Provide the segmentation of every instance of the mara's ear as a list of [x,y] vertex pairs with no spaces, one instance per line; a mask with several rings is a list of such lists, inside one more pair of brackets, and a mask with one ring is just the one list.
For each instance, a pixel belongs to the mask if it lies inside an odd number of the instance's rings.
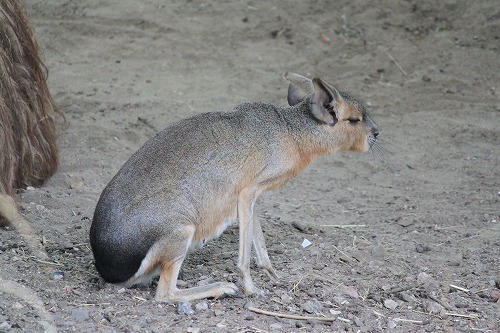
[[298,104],[313,94],[313,87],[312,80],[298,74],[289,72],[286,72],[284,76],[289,82],[288,94],[287,99],[289,105],[292,106]]
[[313,95],[311,99],[311,110],[314,117],[323,122],[331,126],[335,125],[337,121],[337,117],[334,111],[334,106],[343,99],[340,94],[335,87],[328,84],[320,78],[314,78],[312,81],[314,90]]

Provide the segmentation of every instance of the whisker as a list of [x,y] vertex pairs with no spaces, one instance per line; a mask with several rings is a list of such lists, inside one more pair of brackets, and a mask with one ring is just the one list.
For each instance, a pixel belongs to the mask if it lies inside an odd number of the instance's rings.
[[375,161],[379,163],[380,163],[381,166],[386,167],[388,166],[387,163],[384,158],[384,153],[377,144],[376,142],[372,147],[371,152],[372,150],[372,156],[373,156]]

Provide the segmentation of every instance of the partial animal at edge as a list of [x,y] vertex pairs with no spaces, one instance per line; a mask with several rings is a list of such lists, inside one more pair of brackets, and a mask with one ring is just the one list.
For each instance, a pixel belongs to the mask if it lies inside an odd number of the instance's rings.
[[19,212],[14,189],[40,185],[55,173],[58,163],[58,153],[56,143],[55,119],[57,114],[62,114],[52,98],[47,85],[47,70],[40,57],[40,51],[26,11],[24,1],[20,0],[1,0],[0,5],[0,71],[0,140],[0,226],[11,225],[17,229],[34,255],[47,259],[46,253],[27,219]]

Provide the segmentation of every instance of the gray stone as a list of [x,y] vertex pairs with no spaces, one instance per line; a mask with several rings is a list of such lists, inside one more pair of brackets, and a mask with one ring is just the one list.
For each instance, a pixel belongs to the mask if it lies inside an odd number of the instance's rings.
[[384,299],[384,306],[389,309],[392,310],[396,309],[397,308],[399,304],[395,301],[390,299],[386,299],[385,301]]
[[182,301],[177,303],[177,313],[181,315],[185,315],[189,316],[194,314],[195,313],[193,309],[192,308],[191,303],[187,301]]
[[302,304],[301,308],[306,312],[310,314],[315,314],[321,312],[323,306],[318,300],[314,299],[310,300],[309,300]]
[[208,303],[205,301],[200,301],[202,302],[198,302],[195,306],[196,311],[204,311],[208,309]]
[[89,319],[89,313],[87,310],[81,309],[73,309],[71,312],[71,317],[75,320],[81,322],[82,322]]

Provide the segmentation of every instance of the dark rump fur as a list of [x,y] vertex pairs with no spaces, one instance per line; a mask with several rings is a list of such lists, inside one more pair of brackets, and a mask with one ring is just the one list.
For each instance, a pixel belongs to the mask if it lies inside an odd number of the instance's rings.
[[0,5],[0,194],[6,194],[12,197],[14,188],[40,185],[56,171],[58,160],[55,130],[55,115],[60,112],[50,95],[47,85],[47,70],[40,58],[38,45],[28,19],[23,0],[1,0]]

